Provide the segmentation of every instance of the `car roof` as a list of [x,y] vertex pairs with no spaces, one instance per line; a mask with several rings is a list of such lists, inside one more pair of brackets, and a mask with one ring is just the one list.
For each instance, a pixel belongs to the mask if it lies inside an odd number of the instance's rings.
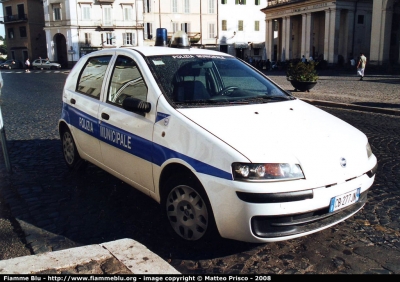
[[119,48],[105,49],[91,53],[89,55],[100,54],[104,52],[108,52],[114,50],[135,50],[141,53],[145,56],[171,55],[207,55],[222,56],[220,55],[232,57],[232,56],[228,54],[215,51],[206,49],[192,48],[184,49],[186,48],[157,47],[159,46],[149,46],[147,47],[125,47]]

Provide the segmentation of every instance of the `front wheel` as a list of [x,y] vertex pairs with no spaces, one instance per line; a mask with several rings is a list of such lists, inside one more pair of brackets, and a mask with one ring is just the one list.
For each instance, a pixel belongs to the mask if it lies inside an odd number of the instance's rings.
[[208,199],[201,185],[198,181],[187,179],[175,178],[168,184],[169,192],[165,200],[164,206],[166,210],[167,217],[174,232],[181,238],[187,241],[199,241],[214,234],[216,229],[212,210]]

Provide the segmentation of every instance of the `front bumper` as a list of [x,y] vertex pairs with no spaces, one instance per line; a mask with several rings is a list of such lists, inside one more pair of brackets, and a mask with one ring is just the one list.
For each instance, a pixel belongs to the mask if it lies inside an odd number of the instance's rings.
[[[330,227],[344,220],[358,212],[366,203],[368,189],[372,186],[375,176],[368,172],[358,177],[350,179],[342,183],[307,189],[304,181],[291,181],[276,183],[247,183],[235,181],[222,181],[214,182],[209,178],[200,181],[207,181],[209,185],[204,185],[210,200],[218,230],[222,237],[242,241],[260,243],[287,240],[311,234]],[[360,198],[358,202],[334,213],[329,213],[329,205],[332,198],[344,194],[360,187]],[[283,191],[278,193],[266,193],[270,191]],[[264,195],[264,197],[257,196]]]

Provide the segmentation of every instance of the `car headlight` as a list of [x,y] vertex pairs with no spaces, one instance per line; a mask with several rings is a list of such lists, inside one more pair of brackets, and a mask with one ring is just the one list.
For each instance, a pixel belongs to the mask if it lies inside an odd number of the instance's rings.
[[366,147],[368,159],[369,158],[372,156],[372,151],[371,147],[369,143],[367,143]]
[[299,164],[281,163],[249,164],[251,163],[232,163],[233,174],[234,180],[249,181],[269,181],[288,180],[303,179],[305,178],[301,168]]

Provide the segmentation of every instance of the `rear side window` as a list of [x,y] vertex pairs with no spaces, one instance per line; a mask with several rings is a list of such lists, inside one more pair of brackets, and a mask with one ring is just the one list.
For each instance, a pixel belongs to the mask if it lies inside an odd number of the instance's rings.
[[147,87],[139,70],[137,65],[133,59],[125,56],[118,56],[113,70],[112,77],[108,93],[107,102],[115,104],[121,106],[123,101],[127,97],[131,97],[139,99],[145,101],[147,100]]
[[108,55],[106,56],[102,56],[90,58],[86,63],[81,72],[78,82],[76,91],[80,93],[88,95],[93,97],[99,99],[101,91],[102,84],[105,77],[105,73],[106,71],[112,56]]

